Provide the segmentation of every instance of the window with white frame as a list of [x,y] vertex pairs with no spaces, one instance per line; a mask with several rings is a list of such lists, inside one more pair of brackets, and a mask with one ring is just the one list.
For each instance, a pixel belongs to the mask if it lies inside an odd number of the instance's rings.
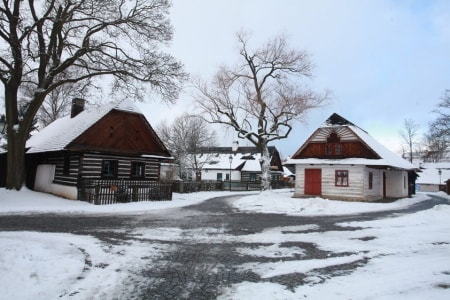
[[348,170],[336,170],[335,173],[335,186],[340,186],[345,187],[349,185],[349,182],[348,177],[349,173]]

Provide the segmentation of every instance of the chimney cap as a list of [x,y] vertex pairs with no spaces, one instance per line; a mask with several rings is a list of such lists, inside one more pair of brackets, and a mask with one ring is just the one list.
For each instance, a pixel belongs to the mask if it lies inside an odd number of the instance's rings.
[[85,104],[86,100],[81,98],[74,98],[72,99],[71,114],[71,118],[73,118],[77,116],[80,113],[84,111]]

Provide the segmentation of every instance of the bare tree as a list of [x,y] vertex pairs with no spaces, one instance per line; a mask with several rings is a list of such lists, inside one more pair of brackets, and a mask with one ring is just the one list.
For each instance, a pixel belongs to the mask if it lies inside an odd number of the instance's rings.
[[446,138],[448,143],[450,136],[450,90],[446,90],[439,103],[437,109],[433,111],[438,114],[437,118],[429,125],[436,133],[436,134]]
[[426,161],[433,162],[439,162],[443,157],[448,147],[449,137],[442,135],[433,128],[430,128],[429,132],[425,136],[426,144],[426,148],[424,158]]
[[200,154],[201,148],[215,146],[216,142],[216,133],[208,128],[208,124],[201,117],[185,114],[174,120],[170,126],[164,120],[157,128],[158,134],[165,144],[175,157],[180,166],[180,177],[185,178],[187,174],[187,170],[195,170],[197,175],[205,162],[205,160],[198,160],[197,154]]
[[448,148],[450,140],[450,90],[446,90],[439,103],[437,109],[433,111],[438,115],[434,121],[430,123],[429,129],[427,134],[426,134],[428,158],[433,162],[438,162],[443,156],[445,152]]
[[413,150],[414,146],[417,142],[418,126],[414,120],[412,119],[405,119],[404,122],[404,126],[402,130],[400,131],[400,135],[404,140],[408,147],[409,153],[409,160],[412,164],[413,160]]
[[289,48],[286,36],[280,35],[269,41],[259,48],[252,51],[249,46],[249,36],[244,33],[238,33],[238,39],[240,59],[235,67],[221,67],[211,81],[207,82],[199,80],[194,83],[196,90],[194,97],[200,106],[207,122],[222,124],[235,130],[240,138],[246,139],[256,146],[262,155],[261,163],[262,177],[262,189],[267,190],[270,186],[270,161],[268,145],[272,141],[287,138],[292,129],[293,121],[303,121],[307,111],[323,105],[328,93],[320,94],[301,84],[301,78],[310,77],[313,67],[309,55],[304,51]]
[[[39,1],[3,0],[0,7],[0,79],[4,86],[6,119],[8,126],[8,146],[6,187],[10,189],[20,189],[24,181],[24,153],[25,143],[33,120],[47,95],[63,85],[76,83],[100,76],[110,76],[114,88],[125,92],[131,97],[143,100],[149,89],[158,92],[166,101],[173,101],[177,98],[181,83],[186,77],[181,64],[170,55],[159,50],[172,39],[172,28],[167,17],[170,4],[168,0],[83,0],[75,1],[57,0]],[[18,98],[25,95],[25,90],[32,88],[32,95],[28,100],[29,104],[23,117],[19,117]]]
[[42,126],[46,126],[56,120],[64,116],[69,114],[72,102],[72,99],[76,98],[91,99],[89,96],[89,87],[91,83],[90,79],[85,81],[82,81],[71,84],[66,84],[59,87],[51,91],[47,96],[39,109],[38,114],[38,118],[39,122]]

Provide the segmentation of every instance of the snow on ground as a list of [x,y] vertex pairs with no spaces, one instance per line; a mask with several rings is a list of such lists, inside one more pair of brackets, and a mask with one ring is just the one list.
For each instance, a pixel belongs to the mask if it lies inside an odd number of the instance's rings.
[[[260,233],[237,236],[227,235],[224,228],[205,228],[188,232],[178,228],[138,228],[132,233],[144,238],[149,237],[162,240],[207,240],[212,243],[217,242],[267,243],[269,245],[256,248],[250,246],[237,248],[238,254],[255,256],[255,261],[237,266],[243,270],[250,269],[267,280],[275,276],[302,273],[307,283],[290,291],[284,285],[268,282],[243,282],[224,289],[221,299],[436,299],[448,299],[450,284],[450,205],[439,205],[426,211],[374,221],[341,223],[337,225],[356,229],[352,231],[318,232],[316,224],[311,224],[272,228]],[[58,298],[83,299],[110,299],[127,293],[131,287],[122,285],[126,277],[136,278],[139,268],[151,264],[166,250],[162,244],[146,244],[136,241],[122,245],[107,245],[93,237],[58,233],[16,232],[0,232],[0,299],[54,299]],[[149,210],[189,205],[217,196],[229,195],[229,192],[196,193],[184,195],[175,194],[172,202],[146,202],[99,206],[77,201],[66,200],[45,194],[30,191],[12,192],[0,189],[0,214],[12,213],[31,214],[47,212],[116,214],[121,213],[144,213]],[[331,201],[319,198],[307,199],[292,199],[292,192],[285,190],[280,192],[270,192],[244,197],[234,203],[236,208],[249,211],[282,213],[298,215],[335,215],[402,208],[421,201],[432,201],[424,194],[390,203],[363,203]],[[283,247],[284,242],[296,242],[315,243],[319,249],[343,254],[322,259],[303,259],[286,261],[282,258],[301,257],[306,252],[299,247]],[[369,262],[353,270],[332,276],[318,272],[317,269],[367,260]],[[258,263],[258,257],[280,258],[278,262]],[[440,192],[441,197],[449,197]]]
[[[270,238],[266,233],[256,234],[245,238],[248,242],[253,241],[282,243],[288,241],[298,241],[315,243],[320,249],[337,253],[352,252],[356,254],[320,259],[285,261],[280,257],[280,262],[243,264],[241,268],[250,269],[265,278],[294,273],[306,274],[306,284],[291,291],[280,285],[272,283],[256,283],[246,282],[237,284],[227,289],[220,299],[362,299],[448,299],[450,286],[450,217],[450,206],[440,205],[430,210],[395,218],[364,222],[354,222],[339,225],[353,227],[364,227],[360,230],[345,232],[304,233],[304,234],[285,233],[286,228],[272,229]],[[370,258],[368,263],[347,274],[331,277],[315,272],[314,269],[361,261]]]
[[45,193],[35,192],[24,188],[20,191],[11,191],[4,189],[0,189],[0,214],[5,214],[52,213],[90,214],[127,213],[143,213],[147,211],[187,206],[195,204],[206,200],[215,197],[230,195],[230,192],[201,192],[189,194],[181,194],[173,193],[173,201],[147,201],[106,205],[95,205],[82,201],[65,199]]
[[163,248],[159,245],[142,244],[135,242],[127,245],[115,246],[106,245],[94,237],[57,233],[21,232],[0,232],[0,291],[0,299],[112,299],[121,294],[126,293],[128,287],[121,284],[136,269],[150,263],[159,256]]
[[331,215],[336,215],[351,214],[396,209],[400,209],[407,206],[429,199],[425,194],[420,194],[416,195],[412,198],[405,198],[389,203],[373,203],[355,202],[335,201],[319,198],[292,198],[293,193],[287,190],[275,191],[269,191],[256,195],[245,197],[233,203],[234,207],[244,211],[250,211],[264,213],[278,213],[298,216]]

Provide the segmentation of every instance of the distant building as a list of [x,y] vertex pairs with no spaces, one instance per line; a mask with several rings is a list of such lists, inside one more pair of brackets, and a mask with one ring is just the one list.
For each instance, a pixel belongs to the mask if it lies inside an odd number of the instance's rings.
[[[201,153],[196,155],[196,159],[199,163],[199,170],[192,171],[200,175],[198,179],[202,180],[217,181],[236,181],[255,182],[260,181],[261,171],[260,161],[261,155],[256,147],[238,147],[234,152],[231,147],[209,147],[200,149]],[[269,146],[270,160],[270,171],[272,180],[281,180],[283,173],[283,168],[278,150],[273,146]]]
[[419,176],[416,182],[416,190],[422,192],[431,192],[446,191],[446,184],[450,179],[450,162],[440,162],[438,163],[420,163],[420,169]]

